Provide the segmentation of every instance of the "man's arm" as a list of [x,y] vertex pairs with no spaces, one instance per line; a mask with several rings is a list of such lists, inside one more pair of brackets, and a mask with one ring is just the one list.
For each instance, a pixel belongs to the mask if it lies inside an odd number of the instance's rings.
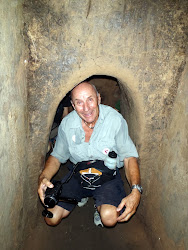
[[39,177],[38,192],[40,199],[44,204],[45,192],[47,188],[47,187],[52,188],[53,186],[53,185],[50,181],[51,179],[57,172],[59,170],[60,164],[59,160],[54,157],[55,156],[50,156],[47,161],[45,165],[44,169]]
[[[126,197],[123,199],[122,200],[117,209],[118,213],[125,205],[126,208],[124,212],[117,218],[118,222],[128,221],[134,213],[135,213],[140,201],[141,196],[140,192],[136,189],[133,189],[131,193]],[[140,185],[140,173],[138,163],[136,158],[135,157],[132,157],[124,159],[124,163],[125,173],[128,181],[130,185],[131,186],[136,184]]]

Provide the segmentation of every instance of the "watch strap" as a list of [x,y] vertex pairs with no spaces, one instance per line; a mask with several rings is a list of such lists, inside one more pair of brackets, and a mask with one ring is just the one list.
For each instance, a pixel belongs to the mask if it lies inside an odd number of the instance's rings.
[[137,189],[142,195],[143,190],[142,186],[138,185],[134,184],[136,185],[132,185],[131,190],[133,189]]

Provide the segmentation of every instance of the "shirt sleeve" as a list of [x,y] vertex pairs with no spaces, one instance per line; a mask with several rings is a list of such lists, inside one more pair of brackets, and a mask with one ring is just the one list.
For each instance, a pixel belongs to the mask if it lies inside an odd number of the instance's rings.
[[64,163],[69,159],[70,155],[68,144],[65,132],[64,132],[62,127],[60,124],[58,131],[58,133],[56,141],[55,146],[51,154],[53,156],[58,159],[61,163]]
[[120,159],[120,165],[123,166],[123,160],[126,158],[130,157],[134,157],[138,158],[138,153],[136,148],[129,135],[128,130],[128,126],[126,121],[122,117],[121,122],[121,124],[119,129],[117,133],[115,138],[118,151],[119,161]]

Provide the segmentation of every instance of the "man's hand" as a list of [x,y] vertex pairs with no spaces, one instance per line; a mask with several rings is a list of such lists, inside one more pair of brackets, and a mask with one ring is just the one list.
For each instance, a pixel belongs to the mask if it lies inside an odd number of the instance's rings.
[[47,187],[52,188],[54,187],[52,183],[45,177],[41,177],[40,179],[39,177],[39,181],[38,192],[39,196],[43,204],[44,204],[45,192],[47,188]]
[[54,187],[52,183],[50,181],[53,176],[58,172],[60,165],[60,164],[59,160],[52,156],[49,156],[49,157],[45,165],[45,167],[40,176],[39,176],[38,193],[41,200],[44,205],[45,192],[47,188],[47,187],[52,188]]
[[117,212],[119,212],[124,208],[122,207],[126,207],[125,211],[117,218],[117,221],[120,222],[128,221],[134,213],[135,213],[140,201],[141,194],[140,193],[137,189],[133,189],[132,191],[127,197],[123,198],[117,209]]

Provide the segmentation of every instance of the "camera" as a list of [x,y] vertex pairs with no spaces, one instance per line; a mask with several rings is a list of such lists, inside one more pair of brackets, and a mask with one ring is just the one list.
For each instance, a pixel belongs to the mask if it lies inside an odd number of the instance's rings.
[[60,195],[61,195],[62,189],[62,185],[61,181],[54,181],[52,182],[54,186],[53,188],[48,188],[46,189],[44,203],[47,208],[52,208],[58,203]]
[[55,181],[55,180],[52,182],[54,186],[53,188],[47,188],[45,193],[44,204],[47,208],[52,208],[60,201],[66,202],[69,203],[76,204],[79,202],[74,198],[66,197],[61,195],[62,193],[63,187],[63,183],[60,181]]

